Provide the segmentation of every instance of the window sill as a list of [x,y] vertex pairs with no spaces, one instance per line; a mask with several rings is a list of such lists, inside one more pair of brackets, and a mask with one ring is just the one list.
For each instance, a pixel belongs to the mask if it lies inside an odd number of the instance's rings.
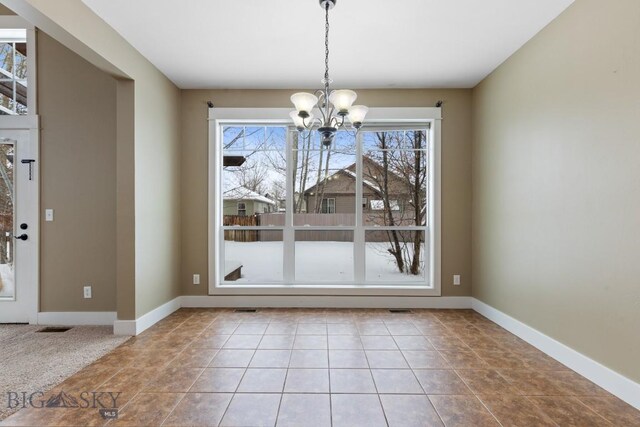
[[300,284],[292,285],[270,284],[258,285],[254,284],[238,285],[221,284],[210,288],[209,295],[320,295],[343,296],[378,296],[382,297],[401,296],[440,296],[441,292],[439,287],[427,287],[423,285],[412,286],[402,285],[357,285],[353,284],[345,285],[313,284]]

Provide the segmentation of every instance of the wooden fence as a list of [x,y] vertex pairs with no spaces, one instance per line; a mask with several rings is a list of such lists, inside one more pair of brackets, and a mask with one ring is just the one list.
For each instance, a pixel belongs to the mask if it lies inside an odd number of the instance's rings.
[[[304,214],[294,214],[294,226],[320,227],[341,226],[352,226],[355,222],[355,214]],[[226,226],[271,226],[280,227],[284,226],[285,218],[285,213],[268,213],[249,216],[225,215],[222,222]],[[224,239],[228,241],[243,242],[272,241],[282,241],[283,235],[282,230],[224,230]],[[322,241],[353,242],[353,230],[332,230],[328,231],[312,230],[297,230],[295,236],[295,241]],[[380,230],[366,232],[366,242],[390,242],[390,232]],[[412,241],[412,232],[398,232],[400,240]]]
[[[226,241],[249,242],[259,241],[259,230],[224,230],[224,238]],[[228,215],[223,215],[223,226],[260,226],[260,217],[257,215],[248,216]]]

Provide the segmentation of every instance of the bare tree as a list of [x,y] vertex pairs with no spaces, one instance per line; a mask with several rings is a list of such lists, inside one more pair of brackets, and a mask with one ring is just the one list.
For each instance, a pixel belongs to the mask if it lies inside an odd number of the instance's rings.
[[[391,226],[395,226],[396,222],[393,213],[392,201],[389,189],[390,185],[389,154],[389,138],[386,132],[377,132],[376,136],[379,144],[381,160],[381,167],[379,173],[372,173],[370,164],[368,176],[377,182],[383,204],[384,225]],[[386,250],[395,258],[397,267],[400,272],[404,272],[404,267],[405,263],[402,254],[402,246],[400,242],[400,236],[397,230],[388,230],[387,233],[391,247]]]
[[[426,137],[424,131],[413,131],[409,132],[376,132],[377,147],[375,152],[370,153],[371,162],[365,162],[365,178],[374,183],[383,206],[382,221],[384,226],[414,225],[418,226],[426,224],[426,181],[427,175],[425,147]],[[406,231],[388,230],[387,234],[390,246],[387,250],[394,258],[397,268],[401,272],[418,276],[422,271],[422,247],[424,242],[423,231]]]
[[281,204],[281,200],[283,200],[285,196],[286,192],[285,184],[282,180],[272,181],[270,192],[271,196],[275,200],[276,204],[278,210],[282,208]]
[[[294,182],[298,190],[297,195],[295,191],[293,196],[295,208],[294,209],[294,213],[301,213],[304,202],[304,193],[310,171],[310,159],[312,143],[312,135],[311,131],[306,133],[297,133],[297,139],[296,150],[294,150],[295,156],[295,165],[294,172],[300,170],[298,181],[296,181],[296,175],[294,175]],[[300,138],[302,138],[302,144],[299,143]]]
[[[225,139],[224,150],[241,152],[245,162],[239,166],[230,166],[223,168],[227,172],[233,173],[238,186],[242,187],[263,195],[269,190],[271,185],[269,181],[270,171],[280,172],[284,176],[286,172],[286,161],[283,154],[276,150],[267,151],[273,142],[273,132],[264,127],[250,128],[224,127],[223,132]],[[248,147],[244,146],[244,141],[249,137],[253,143]],[[236,131],[238,133],[233,136],[232,131]],[[262,136],[258,135],[262,131]]]
[[[329,176],[329,168],[332,150],[331,151],[331,147],[326,147],[323,145],[321,145],[320,150],[320,158],[317,179],[315,186],[316,190],[315,205],[314,213],[322,213],[322,205]],[[322,166],[323,162],[324,158],[324,166]],[[325,155],[325,150],[326,152],[326,158]]]
[[254,159],[247,159],[243,165],[239,167],[236,172],[236,176],[240,185],[252,191],[262,195],[266,193],[268,189],[266,181],[268,174],[268,169],[263,163]]

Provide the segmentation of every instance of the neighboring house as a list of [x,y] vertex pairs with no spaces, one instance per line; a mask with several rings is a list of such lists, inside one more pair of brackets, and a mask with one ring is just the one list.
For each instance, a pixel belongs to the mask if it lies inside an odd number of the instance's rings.
[[[283,196],[283,198],[278,200],[278,211],[280,212],[284,212],[287,210],[286,207],[286,197]],[[303,199],[300,206],[299,213],[305,213],[307,212],[306,205],[306,199],[303,198]],[[295,191],[294,196],[294,205],[297,205],[299,200],[300,200],[300,193]]]
[[223,215],[229,215],[248,216],[265,213],[271,213],[276,211],[276,202],[267,197],[261,195],[245,187],[239,186],[235,186],[230,188],[225,188],[223,195]]
[[[318,205],[318,213],[354,214],[356,207],[355,199],[356,185],[355,163],[334,173],[319,183],[306,189],[304,193],[304,198],[309,212],[315,212]],[[383,168],[379,163],[368,157],[363,157],[363,198],[362,202],[363,212],[370,220],[381,225],[386,224],[384,217],[385,213],[383,192]],[[396,219],[404,218],[410,221],[414,216],[414,211],[411,201],[411,189],[408,182],[390,170],[387,174],[387,187],[389,204]]]

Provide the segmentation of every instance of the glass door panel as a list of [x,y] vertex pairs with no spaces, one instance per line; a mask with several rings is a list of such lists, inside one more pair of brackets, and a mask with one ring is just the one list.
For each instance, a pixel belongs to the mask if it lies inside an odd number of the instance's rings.
[[11,142],[1,142],[0,145],[0,298],[7,299],[15,299],[14,250],[14,239],[13,235],[14,225],[14,199],[15,195],[14,180],[14,144]]

